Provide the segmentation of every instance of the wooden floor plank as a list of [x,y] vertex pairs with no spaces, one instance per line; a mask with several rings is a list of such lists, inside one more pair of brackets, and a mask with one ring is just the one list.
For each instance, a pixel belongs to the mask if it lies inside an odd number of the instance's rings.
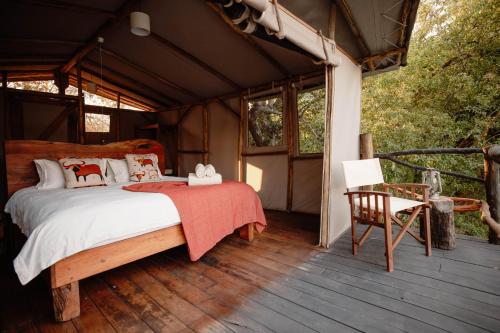
[[[259,291],[254,287],[245,293],[236,293],[236,285],[221,287],[218,283],[203,292],[200,288],[201,286],[196,285],[196,280],[192,284],[183,279],[175,279],[175,282],[170,282],[171,286],[173,284],[177,285],[177,289],[184,297],[191,298],[186,292],[196,292],[196,294],[202,294],[221,300],[226,304],[234,309],[237,309],[238,313],[241,317],[254,318],[265,327],[273,331],[279,331],[302,332],[307,332],[312,331],[305,326],[269,309],[265,309],[254,302],[248,295]],[[198,263],[190,263],[186,261],[185,272],[190,270],[194,275],[196,271],[195,268],[201,265]],[[165,267],[165,261],[161,259],[157,259],[160,264],[154,267]],[[165,269],[162,275],[169,281],[174,280],[169,276]],[[218,290],[218,292],[213,292],[213,290]]]
[[140,263],[141,267],[131,267],[129,271],[128,278],[140,287],[161,306],[169,311],[182,321],[186,326],[195,331],[200,333],[211,332],[234,332],[230,328],[221,323],[201,310],[193,304],[179,295],[168,287],[174,280],[163,279],[162,270],[154,265],[149,264],[147,260]]
[[433,257],[425,257],[423,247],[408,237],[403,238],[395,253],[395,272],[385,272],[383,235],[376,229],[356,256],[351,255],[350,233],[346,233],[329,250],[318,247],[319,217],[306,214],[291,214],[269,211],[265,213],[270,226],[250,244],[234,236],[227,237],[197,262],[190,262],[186,247],[179,247],[81,281],[81,316],[65,323],[54,323],[49,290],[40,278],[22,288],[15,275],[7,270],[0,271],[0,284],[3,288],[0,300],[0,332],[197,332],[201,333],[270,332],[470,332],[500,332],[500,247],[469,237],[457,237],[457,249],[453,251],[433,249]]
[[187,331],[187,327],[178,319],[168,311],[163,308],[159,305],[147,294],[139,287],[127,279],[127,266],[119,269],[110,271],[103,274],[103,278],[106,283],[114,289],[115,293],[119,295],[125,302],[133,308],[143,321],[147,323],[149,327],[156,332],[172,332]]
[[79,317],[72,319],[73,324],[79,332],[87,332],[106,333],[117,332],[102,313],[97,307],[89,296],[86,289],[80,286],[81,314]]
[[85,285],[92,300],[115,329],[120,332],[154,332],[140,317],[133,309],[115,294],[108,285],[106,285],[98,276],[84,281]]
[[[210,264],[210,260],[203,260],[199,263],[191,264],[185,264],[185,260],[178,260],[179,263],[186,265],[186,269],[190,270],[209,277],[219,282],[205,292],[223,299],[232,299],[237,307],[238,301],[243,297],[252,301],[251,304],[257,303],[261,306],[254,306],[257,308],[265,307],[270,314],[274,311],[291,319],[297,320],[301,323],[306,325],[319,332],[328,332],[334,329],[345,331],[350,331],[349,327],[338,323],[327,318],[321,317],[307,309],[303,309],[298,305],[276,296],[248,283],[244,280],[236,278],[221,271]],[[169,260],[174,260],[179,259],[169,256]],[[250,313],[256,313],[254,308]],[[257,313],[255,318],[260,318]],[[272,328],[272,323],[268,325]]]
[[[441,327],[456,332],[467,332],[475,328],[472,325],[434,312],[411,304],[406,303],[398,299],[392,299],[383,294],[377,294],[370,291],[361,289],[335,281],[305,273],[302,275],[307,275],[306,281],[299,281],[295,278],[298,272],[294,272],[288,276],[294,276],[294,278],[287,278],[285,282],[287,286],[293,287],[298,290],[305,291],[316,297],[322,298],[330,302],[334,301],[339,299],[339,295],[350,297],[356,300],[366,302],[370,304],[407,317],[415,319],[423,323],[431,324],[435,327]],[[231,252],[231,255],[237,255],[248,260],[252,258],[259,258],[258,262],[263,265],[269,270],[283,266],[279,261],[265,260],[258,252],[254,253],[241,253]],[[311,280],[316,284],[313,285],[302,282],[311,282]],[[417,328],[422,331],[422,326]],[[252,271],[256,269],[253,265]],[[285,267],[283,269],[287,270],[289,268]],[[249,252],[254,249],[248,249]],[[415,322],[415,326],[419,325]],[[347,303],[344,299],[344,304]]]
[[[271,251],[267,248],[262,249],[259,245],[252,246],[252,250],[255,255],[259,257],[263,257],[298,268],[291,274],[297,278],[312,283],[321,287],[327,287],[334,282],[348,285],[348,286],[390,297],[396,300],[412,304],[417,306],[470,324],[480,328],[493,331],[500,326],[500,308],[484,311],[485,303],[471,302],[464,298],[454,298],[454,303],[443,302],[441,298],[434,298],[435,290],[425,296],[413,292],[413,285],[407,283],[404,288],[393,284],[383,284],[362,278],[352,274],[348,274],[325,267],[324,269],[318,271],[309,267],[304,267],[303,261],[287,254]],[[471,311],[471,305],[476,308],[477,312]],[[464,301],[470,307],[462,307]],[[237,244],[239,240],[231,240]],[[384,279],[386,279],[389,274],[385,274]],[[256,251],[257,247],[261,249]]]

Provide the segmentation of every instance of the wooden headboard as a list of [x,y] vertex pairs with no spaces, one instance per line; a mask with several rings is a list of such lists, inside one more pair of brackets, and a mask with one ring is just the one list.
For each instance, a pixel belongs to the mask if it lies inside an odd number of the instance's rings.
[[66,157],[81,157],[108,158],[123,159],[126,153],[140,154],[153,153],[157,154],[159,161],[159,168],[163,171],[165,167],[164,147],[157,141],[145,139],[124,141],[102,145],[84,145],[72,143],[42,141],[34,140],[6,140],[5,145],[7,180],[7,188],[9,197],[17,190],[37,184],[39,180],[33,160],[38,159],[45,159],[56,160]]

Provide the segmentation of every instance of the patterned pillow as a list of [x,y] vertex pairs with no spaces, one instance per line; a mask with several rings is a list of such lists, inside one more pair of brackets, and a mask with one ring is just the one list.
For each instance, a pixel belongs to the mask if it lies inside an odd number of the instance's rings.
[[160,175],[158,165],[158,158],[156,154],[153,153],[149,154],[126,154],[125,158],[127,161],[130,180],[139,182],[147,180],[160,180]]
[[65,182],[66,188],[75,188],[82,187],[106,185],[104,176],[106,167],[106,159],[90,158],[64,158],[59,160],[59,163],[62,167],[66,183]]

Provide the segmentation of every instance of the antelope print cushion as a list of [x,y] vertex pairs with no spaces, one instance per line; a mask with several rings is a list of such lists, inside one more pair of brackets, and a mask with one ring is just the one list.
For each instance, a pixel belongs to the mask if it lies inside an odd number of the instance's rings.
[[65,179],[66,188],[75,188],[82,187],[106,185],[105,179],[106,159],[90,158],[64,158],[59,160],[59,164],[61,165]]
[[125,156],[127,161],[130,180],[133,181],[139,182],[147,180],[160,180],[160,175],[158,165],[158,158],[156,154],[152,153],[150,154],[128,154]]

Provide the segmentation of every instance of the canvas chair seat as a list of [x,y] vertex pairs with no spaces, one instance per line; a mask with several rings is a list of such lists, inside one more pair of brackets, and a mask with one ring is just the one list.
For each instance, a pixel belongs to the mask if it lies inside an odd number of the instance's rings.
[[[396,213],[402,211],[416,207],[424,204],[423,202],[412,200],[396,197],[390,197],[390,209],[391,215],[396,215]],[[375,196],[372,195],[369,197],[370,201],[370,207],[371,211],[375,212],[376,205],[375,204]],[[378,196],[378,207],[379,213],[383,213],[383,197]],[[360,198],[357,198],[353,201],[357,211],[359,210],[360,202]],[[363,197],[363,207],[367,208],[367,199]]]

